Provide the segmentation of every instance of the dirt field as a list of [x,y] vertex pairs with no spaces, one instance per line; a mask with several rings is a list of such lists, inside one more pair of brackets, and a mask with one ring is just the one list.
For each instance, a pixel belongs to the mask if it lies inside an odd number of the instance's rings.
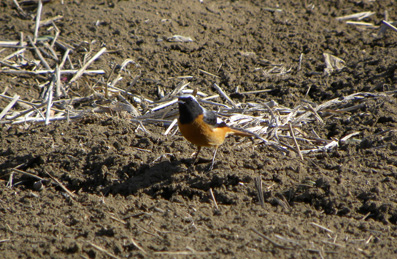
[[[91,50],[95,53],[105,46],[109,50],[91,65],[89,69],[103,69],[109,77],[113,66],[131,57],[139,66],[132,70],[131,79],[141,74],[136,83],[125,77],[117,87],[154,100],[159,99],[158,88],[169,94],[185,75],[191,86],[207,93],[217,93],[212,84],[217,83],[237,102],[274,102],[292,109],[303,103],[311,103],[313,107],[329,100],[360,92],[373,93],[355,101],[356,108],[329,115],[321,114],[324,124],[316,123],[305,125],[304,130],[315,130],[322,139],[340,139],[355,131],[359,133],[331,150],[304,154],[303,162],[295,152],[282,152],[270,146],[255,144],[249,139],[229,137],[219,151],[214,171],[204,171],[212,154],[212,149],[205,149],[198,164],[192,168],[189,157],[195,149],[180,134],[163,136],[166,126],[160,123],[144,125],[150,133],[146,133],[125,114],[89,113],[82,118],[49,123],[0,124],[0,258],[185,258],[397,258],[397,93],[397,37],[397,33],[389,30],[378,36],[379,28],[348,24],[336,17],[367,11],[375,13],[361,21],[380,26],[386,11],[389,21],[397,20],[397,6],[394,0],[374,1],[359,0],[341,1],[267,1],[82,1],[51,1],[43,6],[42,20],[60,15],[64,18],[54,21],[60,31],[60,40],[74,47],[73,57],[82,59],[84,53]],[[8,96],[21,95],[20,100],[31,101],[40,100],[43,76],[21,75],[0,73],[0,92]],[[0,3],[0,40],[19,40],[21,32],[33,36],[35,19],[22,17],[10,0]],[[92,94],[95,80],[85,75],[67,94],[80,97]],[[45,180],[41,186],[37,179],[13,172],[13,185],[9,186],[11,168],[16,168],[49,180],[52,176],[74,193],[74,198],[57,185]],[[345,68],[325,74],[324,52],[345,60]],[[260,204],[254,179],[263,178],[264,207]],[[174,35],[191,36],[192,42],[171,42],[167,39]],[[234,94],[237,86],[240,92],[268,89],[270,91],[254,94]],[[22,6],[27,14],[36,15],[36,6]],[[43,24],[40,28],[39,35],[54,35]],[[0,97],[0,109],[5,108],[11,100]],[[210,194],[211,189],[214,195],[218,209]],[[6,55],[0,52],[0,61]]]

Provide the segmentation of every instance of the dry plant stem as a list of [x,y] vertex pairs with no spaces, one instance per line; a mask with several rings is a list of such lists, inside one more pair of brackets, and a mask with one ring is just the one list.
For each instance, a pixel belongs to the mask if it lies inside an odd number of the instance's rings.
[[50,45],[51,47],[52,48],[53,48],[60,34],[60,31],[53,21],[51,21],[52,24],[56,31],[55,35],[53,39],[53,40]]
[[151,135],[151,132],[146,129],[143,124],[142,121],[139,121],[139,125],[146,134]]
[[59,62],[59,60],[55,51],[50,45],[50,44],[47,43],[49,42],[44,42],[44,47],[46,47],[50,52],[52,56],[50,56],[51,58],[57,62]]
[[6,185],[7,188],[13,188],[13,180],[14,172],[11,172],[9,178],[9,180]]
[[[193,94],[193,91],[195,90],[189,89],[184,89],[180,91],[183,94]],[[197,94],[197,95],[205,98],[209,98],[207,97],[208,95],[202,92],[198,91]],[[216,95],[217,97],[212,96],[212,98],[216,98],[220,96],[218,95]]]
[[310,224],[317,227],[322,229],[330,233],[333,233],[333,231],[329,229],[314,222],[311,222]]
[[45,179],[43,178],[42,178],[34,174],[29,173],[16,168],[12,168],[11,171],[25,175],[36,179],[41,181]]
[[126,104],[127,104],[130,109],[131,110],[133,115],[136,117],[137,117],[141,115],[139,111],[125,98],[120,93],[118,96],[119,100],[120,99]]
[[[338,111],[334,111],[335,113],[340,113],[347,112],[356,111],[354,110],[360,109],[366,106],[366,104],[364,103],[363,103],[353,106],[345,108],[339,109]],[[327,111],[332,112],[334,112],[330,110],[329,110]]]
[[[34,71],[20,70],[0,70],[1,73],[12,74],[27,74],[38,75],[43,74],[54,73],[55,71],[56,70],[49,69],[47,70],[38,70]],[[82,73],[84,74],[105,74],[105,71],[103,70],[87,70]],[[78,72],[78,70],[74,70],[73,69],[69,70],[61,70],[60,73],[63,74],[74,74]]]
[[280,235],[276,234],[275,233],[275,237],[286,242],[288,242],[301,247],[303,246],[300,244],[295,240],[288,238],[286,238]]
[[60,69],[57,63],[55,70],[55,74],[56,88],[55,95],[56,97],[60,97],[62,95],[61,92],[65,95],[66,95],[66,93],[62,86],[61,81],[61,76]]
[[173,110],[173,107],[170,106],[165,109],[164,110],[163,115],[162,113],[161,119],[168,118],[172,116],[171,114],[175,114],[176,110]]
[[17,0],[13,0],[14,3],[19,13],[26,18],[30,17],[25,13],[25,12],[20,6]]
[[67,49],[64,54],[62,58],[61,63],[59,65],[59,69],[62,70],[66,60],[70,52],[70,49]]
[[159,252],[155,252],[152,254],[161,255],[205,255],[214,254],[214,252],[207,252],[189,251],[161,251]]
[[332,141],[330,142],[324,146],[321,147],[308,150],[306,150],[300,151],[304,154],[306,154],[312,152],[321,152],[332,149],[333,148],[337,146],[338,146],[338,142],[336,141]]
[[263,103],[263,106],[266,107],[266,108],[269,112],[271,114],[271,118],[270,125],[275,125],[277,128],[279,125],[278,126],[279,122],[273,111],[269,106],[267,103]]
[[105,52],[106,52],[106,47],[104,47],[94,56],[86,63],[83,66],[74,76],[70,81],[69,84],[73,83],[74,82],[82,76],[84,72],[92,62],[93,62],[98,58]]
[[395,31],[396,32],[397,32],[397,28],[390,23],[384,20],[383,22],[382,20],[382,24],[386,25],[387,27]]
[[270,8],[267,7],[263,8],[263,10],[271,12],[282,12],[282,9],[274,8]]
[[130,236],[130,240],[132,244],[142,252],[142,253],[147,254],[147,253],[135,240],[131,237]]
[[[36,108],[38,107],[33,107],[41,117],[43,120],[44,122],[45,120],[45,118],[41,111],[38,109]],[[28,115],[27,116],[28,118]]]
[[[291,121],[296,125],[301,121],[297,121],[297,118],[296,117],[302,107],[303,106],[299,105],[295,107],[287,116],[285,120],[282,124],[282,125],[286,125],[287,124]],[[295,118],[295,120],[292,119]]]
[[179,100],[175,99],[171,101],[160,105],[151,109],[152,111],[156,111],[164,108],[174,104],[175,103],[179,102],[177,101]]
[[209,191],[212,199],[214,203],[214,205],[217,211],[221,211],[220,210],[216,201],[215,197],[213,193],[212,188],[210,188]]
[[274,197],[274,198],[279,205],[283,207],[286,211],[290,212],[291,211],[291,207],[285,197],[286,196],[280,195],[280,198]]
[[[6,118],[9,120],[14,120],[19,117],[25,115],[34,110],[38,110],[37,109],[42,107],[46,105],[46,103],[43,103],[39,105],[35,105],[35,104],[30,103],[28,104],[32,106],[32,108],[21,112],[14,116],[10,118]],[[23,100],[17,100],[20,102],[24,103],[26,103],[21,101]]]
[[268,241],[276,247],[279,248],[289,250],[291,250],[295,248],[289,247],[287,247],[277,243],[272,240],[268,237],[256,230],[257,229],[251,228],[251,232],[252,231],[257,234],[261,237]]
[[35,44],[38,37],[38,33],[40,24],[41,15],[42,11],[43,4],[42,6],[42,1],[40,0],[38,2],[38,7],[37,12],[35,26],[33,43],[34,42]]
[[107,86],[111,89],[112,89],[116,90],[122,93],[126,94],[135,98],[138,98],[142,103],[142,100],[151,104],[153,103],[153,100],[146,98],[142,96],[140,96],[133,94],[132,93],[122,89],[109,85]]
[[33,48],[34,48],[35,52],[43,64],[43,65],[46,69],[51,70],[50,66],[48,64],[42,55],[39,49],[38,49],[33,41],[30,36],[27,36],[29,41]]
[[63,18],[63,16],[61,15],[57,15],[57,16],[46,19],[47,20],[40,21],[40,26],[46,26],[44,25],[54,24],[54,22]]
[[[0,65],[3,65],[4,67],[8,67],[12,69],[18,69],[16,70],[17,72],[20,68],[19,69],[18,64],[9,62],[6,62],[0,61]],[[7,71],[6,69],[5,71]]]
[[264,89],[262,90],[257,90],[251,91],[239,92],[239,94],[254,94],[268,92],[273,91],[273,89]]
[[23,32],[20,32],[20,46],[23,46],[24,44],[24,36]]
[[324,240],[321,241],[325,244],[327,244],[339,247],[341,248],[345,248],[347,246],[340,244],[338,244],[334,242],[331,242]]
[[169,94],[162,99],[166,99],[171,98],[175,96],[180,92],[191,83],[189,82],[185,82],[184,80],[182,81],[181,81],[175,89]]
[[193,76],[187,75],[185,76],[180,76],[172,77],[168,77],[168,79],[176,79],[174,78],[179,79],[191,79],[195,77]]
[[8,60],[14,57],[15,56],[19,55],[25,52],[26,50],[26,48],[23,48],[19,50],[2,59],[3,62]]
[[369,237],[365,242],[365,244],[368,244],[371,240],[373,237],[371,234]]
[[354,132],[350,134],[349,134],[339,140],[342,142],[346,141],[352,137],[360,134],[362,132]]
[[15,94],[12,100],[3,110],[0,114],[0,120],[4,117],[9,110],[13,107],[18,100],[20,96],[16,94]]
[[376,26],[372,23],[364,22],[348,21],[346,21],[346,24],[352,25],[365,26],[373,28],[378,28],[378,26]]
[[297,152],[299,155],[302,161],[304,161],[304,159],[300,149],[299,144],[298,144],[296,139],[295,136],[292,125],[293,124],[289,123],[289,128],[291,133],[292,139],[293,137],[294,142]]
[[[109,93],[108,88],[110,80],[110,79],[112,76],[115,70],[116,66],[115,65],[111,71],[110,76],[109,74],[108,79],[106,83],[105,84],[105,89],[104,87],[105,94],[105,98],[108,99],[109,97]],[[111,85],[114,86],[114,84]]]
[[140,73],[136,76],[134,77],[132,81],[131,81],[129,86],[128,87],[125,91],[127,92],[131,92],[131,89],[135,86],[138,81],[138,80],[141,76],[141,70]]
[[53,88],[54,82],[52,81],[51,80],[48,91],[49,95],[48,96],[47,109],[46,114],[45,125],[48,125],[50,122],[51,111],[53,95]]
[[354,19],[361,20],[374,14],[375,14],[375,12],[371,12],[365,11],[367,12],[362,12],[349,15],[337,17],[336,19],[339,20],[343,20]]
[[109,217],[114,220],[122,224],[126,225],[127,223],[127,222],[112,215],[109,216]]
[[255,183],[255,186],[258,193],[258,198],[260,203],[263,209],[264,208],[265,210],[264,196],[262,186],[262,180],[260,176],[254,179]]
[[106,254],[108,256],[115,259],[119,259],[119,257],[118,257],[105,249],[93,243],[89,242],[86,242],[90,245],[97,250],[102,252]]
[[[1,121],[0,124],[9,124],[9,123],[13,124],[17,124],[31,122],[37,122],[35,123],[45,122],[45,118],[41,119],[35,118],[25,118],[27,119],[23,119],[15,121]],[[50,121],[66,120],[68,119],[65,115],[64,117],[50,117]],[[81,118],[83,115],[83,113],[80,114],[75,116],[70,116],[69,119],[73,119]]]
[[214,86],[220,94],[222,96],[235,108],[237,108],[237,107],[236,103],[232,100],[231,99],[215,82],[214,85]]
[[[116,78],[112,81],[111,85],[114,86],[115,86],[118,81],[120,81],[121,77],[121,73],[129,63],[134,63],[132,64],[136,65],[135,61],[131,59],[125,59],[120,68],[120,70]],[[112,72],[114,71],[113,69]],[[109,77],[110,79],[110,76]]]
[[299,63],[297,71],[300,71],[301,70],[301,66],[303,58],[303,53],[301,53],[299,59]]
[[49,173],[46,171],[44,171],[54,182],[66,192],[68,193],[71,198],[76,198],[76,195],[67,189],[59,180],[54,177]]
[[313,107],[309,104],[308,103],[308,107],[311,112],[312,110],[312,112],[317,120],[322,124],[324,124],[324,122],[321,117]]
[[385,10],[384,13],[384,19],[385,21],[389,21],[389,14],[387,10]]
[[[200,99],[200,103],[201,102],[212,105],[219,106],[223,107],[227,109],[231,109],[230,107],[224,104],[219,103],[210,101],[207,100],[210,98],[202,98],[204,99]],[[217,95],[216,98],[220,96],[218,95]]]
[[312,249],[306,249],[306,251],[314,253],[318,253],[321,259],[324,259],[324,256],[323,256],[321,251],[320,250]]
[[176,124],[178,120],[179,119],[174,119],[172,122],[163,134],[164,135],[168,135],[169,133]]
[[4,41],[0,40],[0,47],[7,48],[23,48],[27,46],[27,43],[25,42],[16,41],[8,40]]
[[213,74],[208,72],[201,69],[199,69],[199,73],[200,72],[204,74],[219,78],[219,76]]

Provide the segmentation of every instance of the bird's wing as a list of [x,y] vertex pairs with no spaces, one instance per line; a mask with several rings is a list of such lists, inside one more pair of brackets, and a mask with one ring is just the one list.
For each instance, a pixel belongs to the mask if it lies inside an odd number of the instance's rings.
[[218,117],[217,116],[213,111],[211,111],[204,109],[203,118],[204,122],[213,127],[222,127],[227,126],[225,122],[224,122]]

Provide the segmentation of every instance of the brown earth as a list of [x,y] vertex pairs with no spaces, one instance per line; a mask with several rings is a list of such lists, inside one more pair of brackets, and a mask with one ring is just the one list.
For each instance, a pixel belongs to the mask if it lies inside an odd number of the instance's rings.
[[[68,122],[54,122],[47,126],[40,124],[2,125],[0,159],[0,258],[106,258],[110,256],[95,247],[100,247],[118,258],[168,257],[255,258],[365,258],[397,258],[397,94],[356,100],[361,105],[357,110],[324,118],[325,124],[306,125],[325,138],[340,138],[358,130],[360,134],[331,151],[306,154],[302,162],[294,152],[284,154],[270,147],[261,145],[252,146],[247,139],[229,138],[219,151],[217,163],[213,171],[205,173],[206,161],[194,167],[189,166],[189,156],[195,149],[179,135],[163,136],[164,125],[147,125],[150,134],[137,130],[137,125],[122,116],[94,114]],[[238,85],[241,91],[272,89],[267,93],[231,96],[240,101],[275,101],[292,109],[305,100],[316,104],[362,91],[376,93],[397,90],[397,34],[390,29],[381,37],[376,36],[378,29],[352,25],[334,19],[339,16],[366,11],[376,12],[364,21],[380,25],[386,11],[390,20],[397,19],[396,1],[302,1],[298,3],[287,1],[191,1],[67,1],[63,4],[55,0],[44,5],[42,20],[59,15],[64,17],[55,23],[61,31],[61,39],[76,48],[75,57],[91,48],[95,52],[105,45],[109,51],[90,67],[105,70],[110,74],[113,64],[120,64],[128,57],[138,62],[141,76],[134,87],[135,93],[157,100],[157,87],[169,92],[182,80],[175,77],[190,75],[190,84],[207,93],[215,92],[212,86],[215,81],[228,93],[233,93]],[[35,22],[20,16],[11,0],[0,3],[0,34],[3,39],[18,40],[20,31],[29,35]],[[40,98],[39,78],[0,74],[0,92],[7,88],[7,95],[19,94],[23,100],[36,100]],[[12,188],[8,187],[10,169],[18,166],[22,170],[49,179],[48,172],[76,194],[74,200],[59,187],[46,181],[41,191],[33,178],[14,173]],[[345,68],[328,76],[324,74],[324,51],[347,61]],[[260,175],[264,182],[265,208],[260,206],[254,181]],[[272,63],[291,71],[282,76],[269,76],[263,73],[271,68]],[[175,34],[192,37],[193,43],[173,43],[165,40]],[[90,91],[84,80],[80,80],[80,91]],[[209,192],[211,188],[219,207],[217,211]],[[129,81],[120,81],[119,88],[128,89]],[[23,6],[27,12],[36,13],[35,7]],[[0,107],[4,108],[10,100],[0,99]],[[212,150],[205,150],[201,156],[210,158]],[[43,26],[40,35],[51,34]],[[276,7],[283,10],[279,13],[268,9]],[[301,70],[297,68],[302,53]],[[200,69],[218,76],[201,73]]]

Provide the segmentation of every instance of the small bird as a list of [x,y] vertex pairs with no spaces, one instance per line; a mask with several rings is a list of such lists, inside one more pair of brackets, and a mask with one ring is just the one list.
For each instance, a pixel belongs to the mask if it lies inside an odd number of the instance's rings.
[[247,136],[248,137],[257,136],[256,134],[237,129],[232,128],[226,125],[214,112],[207,110],[199,104],[196,98],[192,95],[183,95],[178,98],[179,114],[178,126],[181,133],[187,140],[197,146],[197,151],[193,162],[194,164],[202,147],[215,147],[215,149],[211,164],[208,169],[210,172],[213,168],[215,159],[218,148],[224,141],[226,136],[231,135]]

